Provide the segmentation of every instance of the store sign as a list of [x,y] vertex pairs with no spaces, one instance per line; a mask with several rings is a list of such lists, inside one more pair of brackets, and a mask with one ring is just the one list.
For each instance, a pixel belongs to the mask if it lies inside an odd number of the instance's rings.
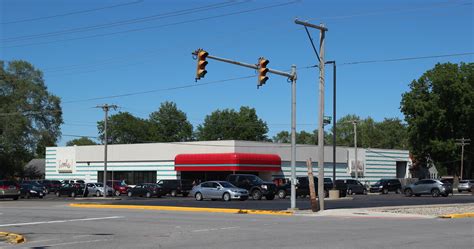
[[57,166],[58,173],[74,173],[75,169],[75,148],[73,147],[58,147],[57,150],[57,159],[56,168]]

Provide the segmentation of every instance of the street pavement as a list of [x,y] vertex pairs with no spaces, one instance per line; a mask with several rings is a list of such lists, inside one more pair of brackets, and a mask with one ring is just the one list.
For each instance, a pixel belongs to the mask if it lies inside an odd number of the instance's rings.
[[19,245],[11,245],[0,242],[0,248],[159,248],[311,248],[415,248],[419,249],[426,248],[432,249],[441,248],[471,248],[474,243],[473,235],[474,219],[423,219],[402,217],[398,218],[338,217],[277,216],[265,215],[203,213],[193,213],[145,210],[75,208],[68,206],[69,201],[0,201],[0,231],[7,231],[26,235],[27,243]]
[[[130,198],[122,195],[121,200],[104,200],[94,197],[81,201],[81,198],[74,199],[62,197],[58,198],[53,195],[48,195],[45,199],[39,200],[38,199],[24,200],[20,201],[30,201],[34,202],[43,201],[59,201],[68,200],[76,202],[95,202],[122,205],[150,205],[169,206],[192,207],[219,208],[234,208],[245,209],[268,210],[287,210],[290,206],[290,198],[283,199],[265,200],[266,199],[259,200],[233,201],[229,202],[217,201],[197,201],[191,197],[172,197],[168,196],[160,198],[146,198],[136,197]],[[464,203],[474,203],[474,196],[470,193],[450,195],[449,197],[440,197],[434,198],[430,196],[414,197],[406,197],[403,195],[393,193],[385,195],[357,195],[347,198],[343,198],[336,200],[330,200],[326,199],[325,204],[327,209],[365,208],[376,207],[397,206],[420,205],[449,204]],[[310,209],[310,202],[308,198],[297,198],[297,208],[302,209]]]

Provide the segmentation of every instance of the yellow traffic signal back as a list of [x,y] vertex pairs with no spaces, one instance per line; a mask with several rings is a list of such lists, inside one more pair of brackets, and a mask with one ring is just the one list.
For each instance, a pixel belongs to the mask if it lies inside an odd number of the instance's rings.
[[270,61],[264,58],[265,57],[260,57],[258,63],[258,77],[257,88],[265,84],[268,79],[270,78],[265,75],[268,73],[269,69],[266,67],[269,62]]
[[206,50],[198,49],[197,54],[197,66],[196,77],[196,81],[204,77],[207,72],[205,69],[205,68],[208,63],[206,60],[207,56],[208,56],[208,52],[204,51]]

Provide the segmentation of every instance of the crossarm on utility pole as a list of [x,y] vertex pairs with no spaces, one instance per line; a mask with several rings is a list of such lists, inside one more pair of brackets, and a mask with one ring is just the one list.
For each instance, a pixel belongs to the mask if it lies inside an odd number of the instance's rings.
[[301,21],[297,19],[295,19],[295,24],[304,25],[302,26],[314,28],[322,31],[328,31],[328,29],[326,27],[318,25],[312,24],[308,22]]

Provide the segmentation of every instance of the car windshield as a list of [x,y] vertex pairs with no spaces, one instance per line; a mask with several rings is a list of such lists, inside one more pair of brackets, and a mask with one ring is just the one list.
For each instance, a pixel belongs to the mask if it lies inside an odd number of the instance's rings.
[[459,181],[459,183],[468,183],[468,181],[466,180],[463,180]]
[[332,183],[332,180],[329,178],[324,178],[324,182],[327,183]]
[[251,178],[252,183],[254,183],[258,184],[263,183],[263,179],[262,181],[259,177],[254,176],[256,177]]
[[95,185],[98,187],[103,187],[103,184],[101,183],[96,183]]
[[219,182],[222,187],[227,188],[237,188],[235,186],[230,183],[226,182]]
[[112,185],[113,182],[113,185],[115,186],[124,186],[124,187],[128,185],[123,181],[118,182],[120,181],[114,181],[112,182],[109,182],[108,185]]

